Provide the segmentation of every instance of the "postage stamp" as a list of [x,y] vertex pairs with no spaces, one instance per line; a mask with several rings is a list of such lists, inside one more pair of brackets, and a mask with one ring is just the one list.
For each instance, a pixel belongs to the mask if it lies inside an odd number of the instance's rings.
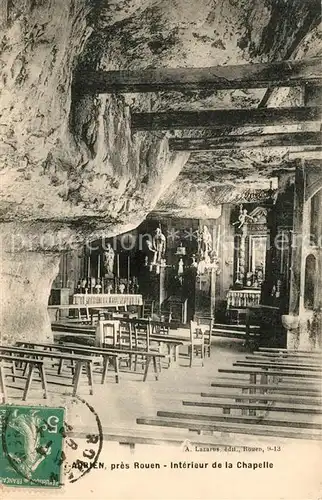
[[0,483],[10,486],[43,487],[60,487],[62,483],[62,466],[64,454],[64,433],[65,409],[61,407],[52,408],[40,406],[0,405],[0,428],[1,432],[0,451]]

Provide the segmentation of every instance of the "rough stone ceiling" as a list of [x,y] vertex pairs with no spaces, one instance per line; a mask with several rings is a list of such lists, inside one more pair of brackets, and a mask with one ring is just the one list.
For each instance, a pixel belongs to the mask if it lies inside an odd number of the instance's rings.
[[[84,65],[91,60],[92,48],[100,45],[102,53],[96,67],[100,69],[199,66],[273,61],[289,58],[301,58],[322,54],[321,33],[319,29],[319,7],[317,2],[280,1],[276,0],[263,2],[226,0],[189,2],[178,0],[144,2],[140,8],[135,9],[135,2],[118,3],[118,15],[115,19],[111,14],[110,7],[101,9],[97,23],[102,31],[93,34],[84,54]],[[255,190],[268,189],[271,178],[295,167],[288,161],[288,149],[264,151],[228,151],[219,153],[207,152],[192,153],[185,164],[175,182],[156,206],[155,212],[169,210],[178,214],[211,213],[211,206],[224,200],[229,201],[255,196]],[[198,110],[205,109],[253,108],[258,107],[266,95],[266,89],[207,92],[158,92],[148,96],[135,94],[126,96],[126,101],[133,111]],[[301,101],[301,88],[273,90],[267,102],[267,106],[298,106]],[[176,131],[175,136],[204,136],[208,132],[188,131]],[[316,125],[308,125],[306,130],[318,130]],[[249,129],[248,132],[261,133],[261,128]],[[106,23],[111,23],[111,30],[105,31]],[[291,128],[280,127],[278,131],[287,131]],[[258,198],[263,197],[263,191],[258,191]],[[232,131],[245,133],[245,129]],[[302,129],[293,126],[294,131]],[[263,132],[272,131],[267,127]],[[150,135],[160,136],[161,132]]]
[[[49,3],[17,1],[9,3],[8,23],[0,34],[1,75],[0,98],[0,165],[2,194],[0,204],[1,221],[29,222],[28,230],[53,230],[81,239],[85,234],[94,238],[101,230],[111,234],[137,224],[162,199],[166,209],[166,195],[176,196],[185,180],[188,194],[197,186],[199,196],[214,204],[222,200],[222,184],[233,186],[237,200],[246,181],[253,182],[259,172],[263,179],[275,174],[277,162],[282,170],[280,153],[273,152],[266,157],[232,152],[215,159],[210,154],[192,155],[168,151],[167,134],[130,133],[130,110],[195,109],[214,107],[257,107],[265,91],[251,92],[163,94],[72,97],[71,88],[73,70],[78,66],[84,69],[110,69],[220,65],[270,61],[321,54],[321,35],[319,31],[320,6],[318,1],[282,0],[148,0],[95,0],[57,0]],[[268,105],[286,102],[296,103],[298,96],[272,92]],[[253,189],[251,182],[245,188]]]

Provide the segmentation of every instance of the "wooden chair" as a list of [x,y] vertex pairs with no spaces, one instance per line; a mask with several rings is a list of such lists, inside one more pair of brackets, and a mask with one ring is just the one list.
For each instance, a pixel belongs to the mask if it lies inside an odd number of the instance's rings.
[[146,298],[143,302],[142,311],[142,318],[151,318],[153,315],[155,311],[155,301],[151,300],[146,300]]
[[[120,320],[119,323],[117,338],[117,342],[115,347],[122,349],[126,349],[133,350],[135,346],[133,335],[133,330],[131,321],[124,321]],[[122,356],[121,361],[125,361],[126,364],[131,370],[132,366],[132,355],[130,354],[127,356]]]
[[211,354],[211,337],[213,325],[214,322],[212,317],[206,317],[198,316],[196,319],[198,326],[203,325],[201,326],[206,327],[204,334],[204,348],[205,356],[207,355],[209,358]]
[[[149,351],[150,345],[150,320],[146,319],[141,319],[132,322],[133,331],[134,345],[134,349],[138,351]],[[136,355],[134,359],[134,369],[136,372],[138,361],[138,356]],[[143,362],[142,365],[143,367]]]
[[204,367],[205,347],[205,332],[207,329],[207,325],[201,325],[203,324],[198,325],[198,323],[194,321],[190,321],[190,341],[188,345],[188,349],[190,360],[189,366],[192,367],[194,357],[198,356],[200,354],[201,363]]
[[100,320],[96,327],[96,334],[95,343],[96,347],[102,347],[102,345],[110,345],[115,347],[118,346],[118,340],[120,325],[120,320]]

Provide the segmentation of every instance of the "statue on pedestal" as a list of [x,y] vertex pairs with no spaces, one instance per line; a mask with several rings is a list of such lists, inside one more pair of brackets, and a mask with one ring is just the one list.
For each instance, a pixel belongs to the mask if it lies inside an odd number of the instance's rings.
[[160,227],[157,227],[155,231],[152,241],[152,246],[155,251],[154,256],[153,264],[161,264],[161,262],[164,257],[166,246],[166,239],[162,232]]
[[148,265],[151,272],[154,265],[157,273],[160,271],[160,265],[165,265],[165,260],[164,258],[166,246],[166,239],[162,232],[159,226],[155,231],[151,241],[146,239],[147,252],[147,256],[145,258],[145,265]]
[[107,247],[105,252],[104,253],[104,267],[105,271],[108,276],[113,276],[114,267],[114,263],[115,253],[110,243],[107,243]]

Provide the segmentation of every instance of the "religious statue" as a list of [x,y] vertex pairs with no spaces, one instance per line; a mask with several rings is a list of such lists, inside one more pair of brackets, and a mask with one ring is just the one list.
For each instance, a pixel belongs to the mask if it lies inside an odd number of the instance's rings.
[[198,263],[197,263],[195,254],[194,253],[191,257],[190,266],[192,268],[196,268],[198,267]]
[[162,232],[160,227],[157,227],[155,231],[152,241],[152,246],[154,250],[155,250],[153,263],[156,264],[160,264],[162,259],[164,258],[165,251],[166,247],[166,239]]
[[210,232],[207,226],[205,224],[202,229],[199,229],[197,239],[198,239],[199,255],[199,262],[203,261],[208,264],[209,264],[210,260],[210,256],[212,249],[212,237]]
[[105,252],[104,253],[104,267],[107,275],[113,275],[115,253],[110,243],[107,243],[107,247]]
[[182,258],[180,258],[178,264],[178,275],[182,275],[184,272],[184,263]]
[[233,225],[237,225],[238,224],[237,228],[239,229],[249,222],[250,221],[254,221],[253,217],[249,215],[247,209],[243,209],[243,205],[241,205],[240,208],[240,212],[238,218],[238,220],[233,223]]
[[145,259],[145,265],[149,265],[151,272],[153,268],[155,266],[157,273],[160,269],[160,266],[165,264],[164,256],[166,247],[166,239],[162,232],[159,226],[155,231],[152,240],[146,240],[146,243],[148,254]]

